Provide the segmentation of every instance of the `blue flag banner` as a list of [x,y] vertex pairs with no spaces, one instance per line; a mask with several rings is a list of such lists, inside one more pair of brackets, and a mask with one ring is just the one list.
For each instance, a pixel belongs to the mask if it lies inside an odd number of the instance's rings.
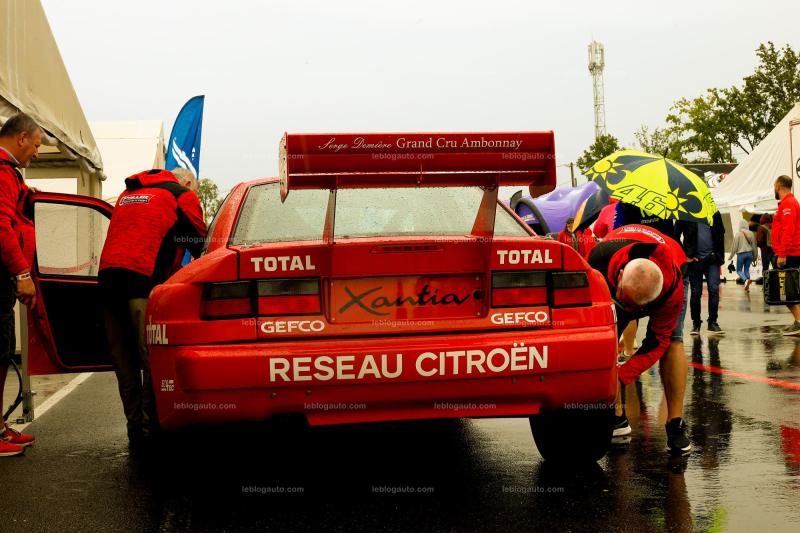
[[204,99],[204,94],[192,98],[183,106],[176,119],[168,142],[165,169],[170,170],[179,167],[190,170],[195,176],[199,178],[200,153]]

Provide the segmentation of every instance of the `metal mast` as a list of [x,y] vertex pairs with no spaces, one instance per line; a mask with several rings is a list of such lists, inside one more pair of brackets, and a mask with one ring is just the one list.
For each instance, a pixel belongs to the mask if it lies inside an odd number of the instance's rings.
[[588,47],[589,59],[589,70],[592,76],[593,82],[594,106],[595,139],[606,134],[604,96],[603,80],[604,58],[604,48],[602,44],[592,40]]

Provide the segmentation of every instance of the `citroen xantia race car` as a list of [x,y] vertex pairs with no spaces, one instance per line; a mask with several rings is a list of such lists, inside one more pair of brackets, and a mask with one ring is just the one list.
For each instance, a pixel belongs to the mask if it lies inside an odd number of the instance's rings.
[[[616,387],[616,334],[613,307],[605,281],[575,251],[557,242],[538,237],[497,198],[500,185],[527,185],[547,191],[555,185],[554,136],[548,133],[284,135],[280,148],[280,176],[235,185],[211,224],[205,253],[152,291],[148,308],[147,336],[160,425],[166,429],[207,422],[260,421],[278,414],[302,414],[311,425],[460,417],[530,417],[534,438],[544,458],[597,459],[605,454],[611,438],[611,413]],[[96,291],[96,270],[110,206],[95,199],[42,193],[34,204],[38,251],[36,275],[42,301],[30,314],[29,367],[33,373],[97,370],[107,361]]]

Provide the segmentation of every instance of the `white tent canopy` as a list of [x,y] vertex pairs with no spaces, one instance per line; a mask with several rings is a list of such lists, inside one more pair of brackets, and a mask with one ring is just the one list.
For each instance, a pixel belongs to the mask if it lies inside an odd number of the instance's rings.
[[[797,103],[781,121],[733,171],[716,187],[711,191],[720,210],[730,212],[740,211],[761,212],[773,212],[778,204],[774,198],[773,185],[776,178],[781,175],[786,175],[800,178],[797,173],[800,154],[800,103]],[[793,136],[795,140],[794,150],[792,146]]]
[[0,124],[19,111],[29,114],[45,131],[45,143],[56,148],[42,149],[36,166],[60,165],[59,161],[69,160],[74,162],[95,178],[104,179],[102,171],[102,160],[62,59],[45,14],[39,0],[0,0]]
[[[102,186],[102,199],[114,204],[117,198],[125,188],[124,180],[133,174],[152,168],[163,168],[165,163],[165,146],[163,124],[161,120],[139,120],[137,121],[92,121],[90,125],[104,164],[104,172],[107,177]],[[76,180],[57,179],[38,179],[35,186],[44,191],[74,194],[78,193]]]

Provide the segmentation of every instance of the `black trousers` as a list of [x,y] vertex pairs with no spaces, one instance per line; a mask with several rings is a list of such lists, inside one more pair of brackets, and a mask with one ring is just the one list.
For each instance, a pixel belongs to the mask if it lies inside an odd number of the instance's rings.
[[127,422],[128,434],[133,437],[142,432],[146,433],[157,429],[157,419],[148,352],[145,335],[145,315],[147,303],[147,298],[138,298],[130,299],[105,292],[104,297],[104,318],[109,349],[118,382],[119,392]]
[[4,368],[8,366],[16,348],[15,323],[14,307],[16,302],[16,282],[2,269],[0,269],[0,367]]

